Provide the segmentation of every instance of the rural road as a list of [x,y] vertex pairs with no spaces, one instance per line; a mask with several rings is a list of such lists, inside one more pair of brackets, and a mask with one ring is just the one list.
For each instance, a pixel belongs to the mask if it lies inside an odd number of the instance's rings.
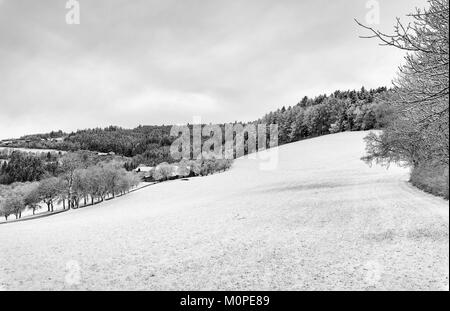
[[103,204],[46,218],[0,226],[0,290],[57,290],[61,289],[116,290],[449,290],[449,202],[424,193],[408,185],[408,170],[394,166],[388,169],[376,166],[369,167],[359,159],[364,153],[363,132],[349,132],[316,138],[282,146],[278,150],[278,165],[272,170],[261,170],[261,160],[237,159],[231,171],[207,177],[173,181],[156,185]]

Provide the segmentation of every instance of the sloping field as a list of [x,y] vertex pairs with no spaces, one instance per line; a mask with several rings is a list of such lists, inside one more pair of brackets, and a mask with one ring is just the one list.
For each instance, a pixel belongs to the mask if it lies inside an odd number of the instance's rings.
[[100,205],[36,220],[0,226],[0,286],[4,289],[57,289],[230,290],[364,290],[368,289],[411,290],[448,290],[449,264],[449,203],[412,188],[407,182],[408,170],[392,166],[391,168],[369,167],[359,160],[364,152],[363,137],[368,133],[352,132],[321,137],[279,147],[279,164],[275,170],[262,171],[257,160],[238,159],[230,171],[207,177],[159,184]]

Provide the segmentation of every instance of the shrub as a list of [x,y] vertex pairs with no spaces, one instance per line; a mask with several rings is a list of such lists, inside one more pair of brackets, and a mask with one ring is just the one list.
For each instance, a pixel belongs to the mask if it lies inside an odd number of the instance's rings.
[[422,164],[413,169],[411,175],[411,183],[415,186],[427,192],[449,199],[449,166],[443,166],[427,164]]
[[167,180],[172,177],[175,171],[175,167],[172,165],[165,162],[160,164],[156,167],[156,168],[153,174],[153,176],[154,180],[159,181],[163,181]]

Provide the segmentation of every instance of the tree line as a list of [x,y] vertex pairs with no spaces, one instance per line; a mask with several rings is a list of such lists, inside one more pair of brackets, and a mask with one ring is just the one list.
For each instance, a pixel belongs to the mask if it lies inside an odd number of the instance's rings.
[[[8,185],[0,185],[0,216],[4,216],[7,221],[10,215],[14,215],[17,219],[21,218],[23,211],[28,208],[32,210],[34,215],[36,210],[40,208],[42,204],[46,205],[48,212],[53,212],[56,204],[61,204],[63,209],[78,208],[82,205],[94,204],[125,193],[138,186],[140,179],[137,174],[124,170],[122,162],[115,161],[94,163],[88,158],[85,153],[70,153],[63,156],[58,160],[59,168],[57,176],[45,175],[41,178],[37,178],[23,182],[17,181]],[[24,159],[29,159],[27,155]]]
[[363,87],[358,91],[354,90],[350,91],[337,91],[329,95],[321,95],[314,98],[304,97],[296,106],[285,108],[285,107],[269,113],[259,120],[258,123],[278,124],[279,136],[279,144],[283,144],[297,141],[303,139],[337,132],[366,130],[382,128],[385,124],[385,118],[388,113],[389,109],[388,105],[382,101],[388,90],[384,87],[367,90]]
[[62,155],[52,152],[36,154],[18,151],[11,152],[4,150],[0,153],[0,157],[5,160],[0,166],[0,184],[10,184],[16,182],[30,182],[39,180],[45,176],[54,176],[57,174],[58,166],[58,159]]
[[223,172],[232,167],[233,160],[229,159],[219,159],[211,155],[210,156],[195,160],[182,160],[176,163],[169,164],[171,163],[164,162],[158,165],[149,173],[148,178],[149,178],[155,181],[163,181],[173,179],[186,177],[205,176],[219,172]]
[[407,51],[407,55],[394,84],[394,88],[387,94],[387,98],[391,112],[388,116],[388,120],[382,135],[372,134],[367,138],[367,156],[363,159],[369,162],[374,162],[386,164],[393,162],[404,164],[412,168],[411,179],[413,184],[427,191],[448,198],[449,194],[449,5],[448,0],[428,0],[429,7],[424,10],[418,9],[410,15],[413,21],[407,26],[398,21],[393,35],[387,35],[369,27],[359,24],[370,32],[369,38],[377,38],[385,45]]
[[[388,90],[384,87],[379,88],[367,90],[363,87],[359,90],[337,91],[329,95],[321,95],[314,98],[304,97],[297,105],[268,113],[262,118],[251,123],[279,124],[279,144],[288,143],[315,136],[344,131],[366,130],[383,127],[388,107],[382,100]],[[170,157],[170,146],[177,137],[170,136],[171,126],[164,125],[160,126],[142,126],[132,129],[126,129],[115,126],[101,128],[80,130],[69,134],[58,132],[47,134],[29,135],[17,141],[17,147],[53,149],[67,151],[87,150],[106,153],[113,152],[131,159],[127,164],[127,169],[132,170],[140,164],[155,166],[163,162],[172,163],[176,161]],[[42,139],[63,134],[65,140],[59,141]],[[248,124],[241,122],[242,126]]]

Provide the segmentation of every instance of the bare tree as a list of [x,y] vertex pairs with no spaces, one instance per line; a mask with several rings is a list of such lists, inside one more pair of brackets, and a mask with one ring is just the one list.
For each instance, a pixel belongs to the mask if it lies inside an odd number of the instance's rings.
[[[388,100],[393,110],[393,115],[391,121],[385,131],[385,137],[370,140],[373,147],[379,145],[378,151],[384,150],[384,152],[372,153],[372,157],[381,157],[390,155],[384,159],[403,159],[405,149],[416,148],[414,152],[406,151],[410,154],[415,153],[409,159],[413,165],[422,160],[431,160],[448,165],[449,115],[449,37],[448,33],[449,23],[448,0],[429,0],[429,8],[424,10],[416,9],[415,13],[409,15],[413,22],[404,26],[398,18],[394,30],[394,34],[389,35],[357,22],[360,26],[370,31],[371,35],[362,38],[378,38],[382,45],[392,46],[406,51],[405,64],[400,67],[398,76],[394,82],[394,87]],[[395,152],[400,157],[394,157]],[[420,159],[415,158],[420,155]]]

